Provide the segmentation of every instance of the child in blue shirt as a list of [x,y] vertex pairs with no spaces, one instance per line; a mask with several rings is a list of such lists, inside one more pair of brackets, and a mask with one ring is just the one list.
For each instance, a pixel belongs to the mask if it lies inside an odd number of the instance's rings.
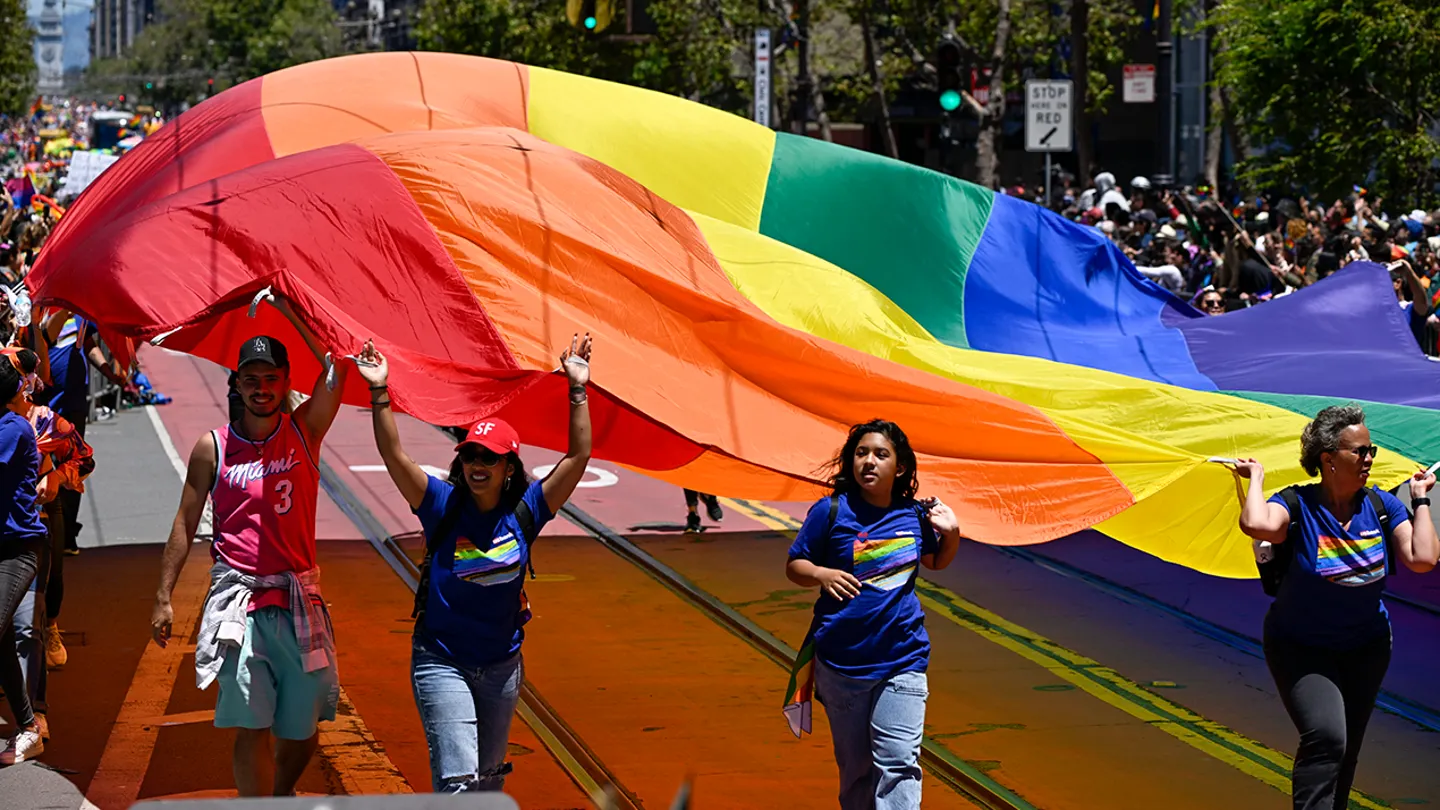
[[812,506],[789,552],[785,574],[796,585],[821,588],[810,632],[803,646],[785,711],[796,734],[809,730],[810,671],[813,663],[813,686],[829,718],[840,781],[839,799],[842,810],[914,808],[920,806],[921,780],[919,757],[928,687],[926,675],[930,650],[922,608],[914,590],[919,565],[938,571],[948,566],[956,554],[960,537],[957,519],[948,506],[935,499],[917,502],[916,456],[901,428],[892,422],[877,420],[854,426],[834,463],[833,494]]

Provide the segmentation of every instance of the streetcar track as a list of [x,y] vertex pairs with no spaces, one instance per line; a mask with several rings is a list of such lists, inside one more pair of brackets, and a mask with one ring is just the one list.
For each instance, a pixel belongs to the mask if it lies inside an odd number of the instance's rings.
[[[576,506],[567,503],[559,512],[619,556],[640,569],[719,625],[746,642],[787,671],[793,666],[797,651],[676,571]],[[1034,806],[952,753],[940,743],[927,736],[923,739],[920,760],[926,772],[965,798],[988,810],[1037,810]]]
[[[519,713],[567,775],[598,805],[607,787],[613,787],[604,806],[618,810],[641,810],[643,805],[604,764],[594,752],[540,694],[531,681],[526,677],[520,689]],[[421,572],[416,564],[343,480],[329,463],[322,459],[320,465],[321,486],[412,593],[418,586]]]

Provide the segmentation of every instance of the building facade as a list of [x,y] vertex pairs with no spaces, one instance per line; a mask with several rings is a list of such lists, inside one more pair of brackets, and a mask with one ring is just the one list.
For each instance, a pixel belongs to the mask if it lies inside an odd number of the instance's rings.
[[142,29],[154,21],[155,9],[155,0],[95,0],[92,15],[90,48],[92,60],[119,56],[126,52]]

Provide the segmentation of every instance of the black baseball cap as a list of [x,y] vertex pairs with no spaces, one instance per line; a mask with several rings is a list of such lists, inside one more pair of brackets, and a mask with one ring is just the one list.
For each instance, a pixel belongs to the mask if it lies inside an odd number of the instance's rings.
[[253,362],[266,362],[278,368],[289,368],[288,354],[284,345],[278,340],[272,337],[262,335],[248,339],[241,345],[236,371]]

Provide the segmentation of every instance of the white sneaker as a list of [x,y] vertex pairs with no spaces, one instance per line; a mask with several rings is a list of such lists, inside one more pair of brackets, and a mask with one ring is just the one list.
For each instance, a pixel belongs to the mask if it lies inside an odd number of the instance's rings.
[[0,766],[12,765],[35,758],[44,751],[44,743],[38,730],[31,729],[21,731],[13,738],[9,742],[0,754]]

